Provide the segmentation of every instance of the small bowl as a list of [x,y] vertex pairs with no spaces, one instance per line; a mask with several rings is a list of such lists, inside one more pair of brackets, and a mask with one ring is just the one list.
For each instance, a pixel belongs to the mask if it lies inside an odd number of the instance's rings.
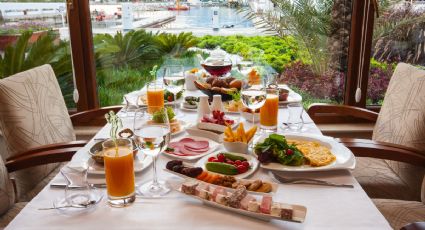
[[[101,141],[96,143],[90,148],[89,153],[94,161],[97,163],[102,164],[104,163],[103,148],[102,143],[105,141]],[[134,141],[133,143],[133,155],[136,156],[138,152],[138,151],[137,147],[134,145]]]
[[[248,122],[252,123],[253,118],[252,117],[252,113],[248,112],[245,112],[241,111],[241,116]],[[258,122],[260,119],[260,113],[254,113],[254,122]]]
[[245,154],[248,152],[249,143],[237,142],[231,142],[223,141],[224,148],[228,151],[231,152],[233,152]]

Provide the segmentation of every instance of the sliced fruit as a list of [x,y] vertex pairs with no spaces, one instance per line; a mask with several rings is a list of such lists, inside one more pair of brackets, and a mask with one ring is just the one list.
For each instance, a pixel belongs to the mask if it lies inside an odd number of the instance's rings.
[[209,173],[207,177],[206,175],[206,177],[201,180],[205,182],[206,182],[211,179],[214,175],[210,173]]
[[198,180],[202,180],[210,174],[206,171],[203,171],[201,174],[196,177]]
[[218,175],[214,174],[212,174],[212,176],[207,180],[204,182],[211,183],[212,184],[216,179],[217,181]]
[[212,172],[215,172],[227,175],[234,175],[238,174],[238,169],[234,166],[229,164],[218,162],[209,162],[205,164],[206,169]]
[[270,183],[264,182],[263,182],[261,186],[255,191],[257,192],[268,193],[272,191],[272,185]]

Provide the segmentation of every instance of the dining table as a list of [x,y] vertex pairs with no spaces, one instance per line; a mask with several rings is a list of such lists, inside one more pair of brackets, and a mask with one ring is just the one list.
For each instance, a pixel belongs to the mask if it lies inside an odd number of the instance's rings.
[[[279,220],[266,221],[205,205],[200,201],[175,191],[173,191],[161,198],[146,198],[137,196],[135,201],[132,205],[122,208],[115,208],[108,205],[106,192],[106,188],[97,188],[103,195],[103,199],[90,211],[73,214],[64,213],[57,210],[38,210],[41,208],[52,207],[54,200],[64,197],[64,189],[51,187],[50,184],[65,180],[60,173],[35,197],[31,200],[6,228],[7,230],[22,229],[146,229],[242,229],[259,229],[263,230],[272,229],[319,229],[334,230],[354,229],[359,230],[374,229],[392,229],[387,221],[374,204],[349,170],[333,170],[317,172],[279,172],[286,177],[305,177],[319,179],[335,183],[352,184],[353,188],[298,184],[285,184],[279,183],[277,192],[273,195],[273,201],[285,203],[303,205],[308,209],[304,222],[298,223]],[[95,143],[95,139],[108,137],[110,125],[106,124],[89,143],[75,154],[69,164],[87,161],[91,157],[88,153],[90,147]],[[157,160],[158,177],[170,183],[177,183],[183,179],[164,170],[166,162],[174,158],[161,154]],[[305,111],[302,116],[305,124],[302,133],[323,135]],[[248,179],[262,179],[278,183],[270,174],[268,170],[259,167]],[[136,174],[136,185],[152,180],[152,167],[148,167],[142,171]],[[197,112],[182,110],[181,120],[193,124],[197,119]],[[282,105],[279,109],[278,121],[281,125],[288,120],[288,109]],[[130,113],[125,114],[120,112],[125,127],[132,128],[132,117]],[[88,175],[88,181],[104,181],[103,175]],[[288,132],[279,125],[277,133],[284,133]],[[241,118],[248,129],[253,124]],[[186,92],[193,96],[201,92]],[[197,160],[186,162],[190,164],[195,164]],[[184,132],[175,137],[187,135],[188,134]],[[220,144],[219,149],[223,151],[224,145]]]

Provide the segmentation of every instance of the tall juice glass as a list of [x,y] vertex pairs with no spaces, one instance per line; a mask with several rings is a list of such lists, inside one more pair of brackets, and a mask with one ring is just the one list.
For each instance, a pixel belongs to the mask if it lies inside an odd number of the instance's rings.
[[116,139],[116,141],[111,139],[103,142],[104,163],[106,182],[109,204],[114,207],[123,207],[129,205],[135,201],[135,178],[133,160],[133,145],[131,140],[127,139]]
[[148,109],[148,113],[152,114],[156,112],[157,108],[163,108],[164,106],[164,85],[161,83],[156,82],[152,82],[147,84],[147,97]]
[[268,89],[266,90],[267,92],[266,101],[263,107],[260,108],[260,121],[261,129],[266,130],[277,130],[278,115],[279,99],[279,93],[278,89]]

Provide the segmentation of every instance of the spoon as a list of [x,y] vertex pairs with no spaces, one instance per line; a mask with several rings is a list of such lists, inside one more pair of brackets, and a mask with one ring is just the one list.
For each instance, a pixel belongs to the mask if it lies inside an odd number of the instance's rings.
[[56,207],[44,208],[40,208],[37,210],[50,210],[54,209],[69,208],[86,208],[97,203],[96,202],[95,200],[91,200],[85,203],[77,204],[75,204],[62,206]]

